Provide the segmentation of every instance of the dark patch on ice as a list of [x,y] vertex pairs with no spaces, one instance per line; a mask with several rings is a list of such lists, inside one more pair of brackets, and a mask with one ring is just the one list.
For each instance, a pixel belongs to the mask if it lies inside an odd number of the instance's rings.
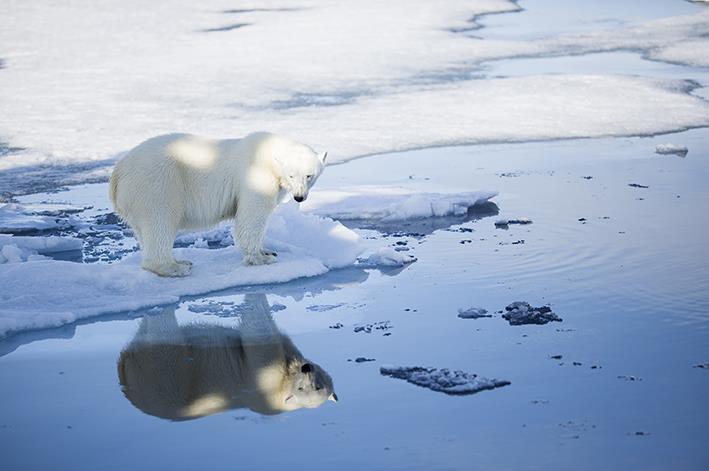
[[250,25],[253,23],[235,23],[219,27],[202,29],[198,32],[208,33],[215,32],[224,32],[242,28]]
[[645,189],[650,187],[649,186],[643,185],[636,183],[629,183],[628,186],[630,187],[637,188],[641,188]]
[[476,374],[467,373],[458,370],[452,371],[448,369],[443,369],[420,367],[399,367],[386,365],[380,368],[380,374],[391,377],[404,380],[415,385],[450,395],[468,395],[477,393],[484,390],[488,390],[512,384],[508,381],[481,377]]
[[578,221],[584,223],[588,220],[587,219],[583,217],[581,218],[579,218]]
[[542,325],[554,321],[560,322],[563,320],[552,312],[551,308],[547,306],[533,307],[528,302],[513,302],[504,309],[508,311],[501,316],[508,321],[510,325],[522,325],[531,324]]
[[375,330],[387,331],[393,328],[389,320],[385,321],[381,321],[372,323],[361,324],[355,325],[353,331],[356,333],[363,332],[368,334]]
[[468,319],[489,318],[493,317],[488,312],[486,309],[477,307],[471,307],[467,309],[461,309],[463,308],[458,309],[458,318]]

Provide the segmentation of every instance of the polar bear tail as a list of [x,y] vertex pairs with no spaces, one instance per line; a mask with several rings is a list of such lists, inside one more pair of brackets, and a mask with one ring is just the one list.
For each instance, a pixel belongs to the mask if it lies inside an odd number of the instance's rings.
[[117,204],[117,191],[119,176],[119,170],[117,165],[112,172],[110,179],[109,192],[109,196],[112,203],[116,212],[120,214],[120,211]]

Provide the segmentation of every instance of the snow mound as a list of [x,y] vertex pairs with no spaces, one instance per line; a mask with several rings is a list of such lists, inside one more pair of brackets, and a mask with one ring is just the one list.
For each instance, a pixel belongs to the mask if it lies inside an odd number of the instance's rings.
[[382,365],[379,371],[382,375],[405,380],[410,383],[435,391],[451,395],[468,395],[477,393],[484,390],[488,390],[512,384],[508,381],[495,379],[490,379],[473,374],[463,372],[458,370],[452,371],[448,369],[443,369],[419,367],[400,367],[387,365]]
[[512,303],[505,308],[506,312],[501,316],[508,321],[510,325],[520,325],[533,324],[542,325],[554,321],[562,322],[562,319],[552,312],[551,308],[547,306],[532,307],[529,303],[517,301]]
[[0,234],[0,264],[42,260],[47,259],[44,255],[70,251],[81,251],[83,246],[83,240],[70,237],[36,237],[16,236],[4,234]]
[[359,186],[341,189],[320,189],[312,194],[303,205],[303,210],[313,214],[344,220],[359,220],[364,219],[388,222],[446,216],[463,215],[472,207],[484,203],[499,194],[495,191],[479,191],[456,193],[423,193],[403,187]]
[[463,308],[458,309],[458,317],[465,319],[475,319],[479,318],[492,317],[492,315],[488,314],[486,309],[477,307],[471,307],[467,309],[461,309]]
[[[278,262],[272,265],[249,267],[243,266],[241,253],[234,247],[212,249],[198,248],[175,248],[177,258],[194,261],[192,276],[175,279],[161,278],[140,268],[140,253],[134,253],[113,264],[85,264],[54,260],[39,260],[32,263],[0,264],[0,297],[2,304],[0,311],[0,337],[16,331],[58,326],[82,318],[108,313],[134,310],[176,302],[183,296],[196,295],[237,286],[286,282],[297,278],[321,275],[329,270],[354,264],[362,250],[362,241],[358,235],[338,222],[298,212],[297,204],[280,206],[273,216],[267,235],[267,245],[279,252]],[[75,244],[67,241],[56,242],[50,237],[26,245],[42,249],[43,244],[51,249]],[[2,247],[13,261],[23,258],[21,249],[11,244]],[[229,311],[227,306],[211,306],[212,310]]]
[[680,157],[685,157],[688,153],[688,148],[684,146],[677,145],[670,143],[665,144],[658,144],[655,149],[655,153],[662,155],[676,155]]

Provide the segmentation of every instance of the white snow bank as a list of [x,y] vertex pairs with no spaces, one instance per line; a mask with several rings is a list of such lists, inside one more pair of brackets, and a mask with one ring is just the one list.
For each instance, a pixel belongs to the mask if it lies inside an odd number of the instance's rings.
[[[469,18],[477,14],[518,10],[518,6],[507,0],[390,1],[364,0],[356,2],[308,1],[304,8],[283,10],[281,2],[262,0],[257,11],[223,12],[235,8],[228,0],[152,2],[129,0],[118,2],[96,1],[58,2],[5,2],[0,20],[0,54],[6,66],[0,73],[0,131],[5,141],[28,150],[0,156],[0,170],[28,168],[25,178],[39,178],[46,174],[36,165],[108,160],[149,137],[164,132],[185,131],[229,138],[264,129],[286,134],[330,152],[332,163],[367,154],[446,144],[660,133],[709,124],[708,104],[686,94],[686,83],[649,80],[638,77],[594,76],[553,76],[482,80],[458,80],[487,61],[519,57],[556,56],[625,49],[644,52],[652,57],[695,64],[707,62],[704,33],[709,30],[709,12],[575,35],[527,41],[478,39],[450,31],[470,28]],[[64,170],[64,181],[80,171],[51,168],[54,178]],[[224,27],[238,23],[247,25],[231,31]]]
[[47,258],[40,255],[52,254],[69,251],[81,251],[83,246],[83,240],[71,237],[60,237],[56,236],[46,237],[38,237],[16,236],[4,234],[0,234],[0,264],[7,263],[12,263],[41,260]]
[[339,189],[317,189],[302,206],[303,210],[313,214],[345,220],[370,219],[385,221],[397,221],[433,217],[460,215],[465,214],[470,207],[484,203],[498,194],[496,191],[478,191],[458,193],[425,193],[402,187],[359,186]]
[[47,230],[62,227],[62,224],[54,217],[36,214],[27,210],[24,206],[16,203],[10,203],[0,206],[0,232],[10,232],[14,233],[38,231]]
[[114,264],[85,264],[48,260],[44,260],[28,263],[0,265],[0,337],[15,331],[57,326],[83,318],[111,312],[134,310],[178,301],[181,296],[200,294],[236,286],[286,282],[297,278],[319,275],[331,269],[353,264],[362,250],[361,241],[357,234],[334,221],[300,213],[294,205],[283,205],[274,216],[269,231],[267,245],[279,251],[278,262],[272,265],[251,267],[242,266],[241,253],[234,247],[213,250],[196,248],[176,249],[179,258],[194,261],[192,276],[175,279],[161,278],[140,268],[140,254],[133,254]]

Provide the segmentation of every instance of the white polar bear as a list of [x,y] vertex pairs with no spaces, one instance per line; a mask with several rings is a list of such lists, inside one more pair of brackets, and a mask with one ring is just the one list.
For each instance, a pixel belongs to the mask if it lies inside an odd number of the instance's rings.
[[296,202],[306,200],[309,191],[322,172],[327,153],[317,154],[309,147],[275,134],[258,132],[239,139],[213,140],[187,134],[172,134],[150,138],[132,150],[116,164],[110,179],[110,197],[116,211],[133,229],[142,251],[142,267],[161,276],[185,276],[190,273],[192,262],[174,260],[172,248],[178,230],[204,228],[228,219],[235,219],[234,238],[242,250],[244,263],[250,265],[274,263],[277,253],[262,249],[263,239],[269,217],[286,192],[291,192]]

